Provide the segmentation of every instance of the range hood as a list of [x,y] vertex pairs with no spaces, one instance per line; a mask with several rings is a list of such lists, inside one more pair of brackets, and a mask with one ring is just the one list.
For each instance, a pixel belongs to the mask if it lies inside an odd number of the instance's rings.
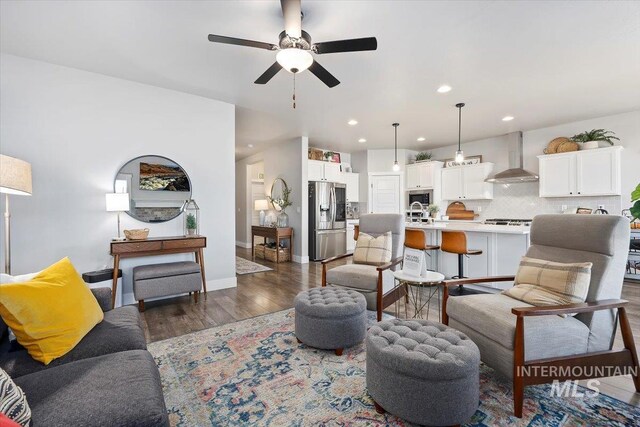
[[532,172],[528,171],[523,168],[523,135],[521,131],[506,134],[507,142],[507,146],[509,158],[509,169],[503,171],[496,174],[493,177],[486,179],[486,182],[495,183],[506,183],[510,184],[515,183],[534,182],[539,180],[539,176]]

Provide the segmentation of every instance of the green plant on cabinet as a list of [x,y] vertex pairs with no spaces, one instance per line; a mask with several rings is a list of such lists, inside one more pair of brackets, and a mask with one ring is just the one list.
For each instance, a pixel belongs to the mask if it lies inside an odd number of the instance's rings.
[[615,136],[615,132],[603,129],[592,129],[594,130],[584,132],[577,134],[570,138],[571,140],[576,142],[583,143],[593,141],[604,141],[608,143],[613,146],[614,144],[614,140],[619,141],[620,139]]
[[631,196],[631,201],[633,204],[630,209],[630,211],[635,221],[636,220],[640,220],[640,184],[638,184],[636,188],[632,191]]

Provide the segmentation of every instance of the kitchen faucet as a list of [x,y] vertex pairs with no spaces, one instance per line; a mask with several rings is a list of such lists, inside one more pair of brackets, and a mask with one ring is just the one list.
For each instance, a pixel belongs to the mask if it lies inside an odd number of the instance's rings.
[[[423,213],[424,211],[424,207],[422,203],[418,201],[414,201],[410,206],[410,222],[421,222]],[[420,215],[418,216],[416,221],[414,221],[414,214],[413,216],[414,210],[414,205],[418,204],[419,208]]]

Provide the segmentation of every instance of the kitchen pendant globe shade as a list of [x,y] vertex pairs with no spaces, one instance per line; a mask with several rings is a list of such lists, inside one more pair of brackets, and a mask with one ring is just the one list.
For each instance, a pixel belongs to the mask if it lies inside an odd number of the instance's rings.
[[455,162],[460,163],[464,161],[464,154],[462,150],[457,150],[455,156]]
[[303,71],[310,67],[313,62],[313,57],[308,51],[297,48],[287,48],[279,51],[276,57],[277,62],[286,70],[293,73],[293,72],[298,73]]
[[396,162],[395,161],[392,169],[396,172],[400,170],[400,167],[397,161]]

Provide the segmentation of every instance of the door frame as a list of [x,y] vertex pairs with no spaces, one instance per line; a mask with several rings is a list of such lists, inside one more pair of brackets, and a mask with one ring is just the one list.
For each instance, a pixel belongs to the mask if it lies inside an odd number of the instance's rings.
[[404,175],[406,171],[402,170],[397,172],[374,172],[368,173],[367,203],[367,213],[371,213],[372,203],[372,188],[373,184],[372,179],[373,177],[384,176],[399,176],[399,213],[404,215],[406,210],[407,209],[402,207],[406,204],[405,200]]

